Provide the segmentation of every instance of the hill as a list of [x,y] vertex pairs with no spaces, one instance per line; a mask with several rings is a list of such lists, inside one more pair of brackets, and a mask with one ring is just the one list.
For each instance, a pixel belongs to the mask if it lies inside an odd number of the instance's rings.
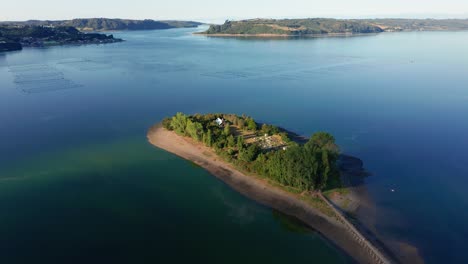
[[116,19],[100,18],[90,18],[88,19],[76,19],[70,20],[48,21],[32,20],[20,22],[2,22],[2,24],[15,25],[46,26],[57,27],[61,26],[74,27],[83,31],[99,31],[122,30],[152,30],[159,29],[182,28],[188,28],[200,26],[201,23],[190,21],[176,21],[170,20],[166,21],[144,20]]
[[468,30],[468,19],[447,19],[443,20],[429,19],[339,19],[317,18],[310,18],[308,19],[256,19],[236,21],[227,21],[221,25],[211,25],[209,29],[201,34],[214,35],[268,35],[291,36],[300,36],[328,34],[353,34],[380,33],[386,31],[438,31],[461,30]]
[[317,19],[285,19],[281,20],[271,19],[259,19],[236,21],[227,21],[222,25],[212,25],[204,34],[229,34],[252,35],[259,35],[263,34],[276,35],[286,35],[295,36],[321,34],[344,34],[348,33],[352,34],[363,33],[379,33],[383,31],[380,27],[364,22],[359,21],[343,20],[315,18]]

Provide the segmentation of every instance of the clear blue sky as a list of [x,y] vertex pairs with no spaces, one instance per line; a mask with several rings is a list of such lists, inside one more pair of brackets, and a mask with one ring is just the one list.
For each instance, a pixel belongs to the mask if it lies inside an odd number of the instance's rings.
[[215,22],[227,19],[238,19],[264,17],[276,18],[319,17],[355,18],[366,17],[411,17],[424,18],[429,17],[442,18],[447,17],[468,18],[468,0],[275,0],[232,0],[226,1],[218,0],[141,0],[125,1],[121,0],[17,0],[13,1],[4,1],[0,6],[0,20],[55,19],[85,18],[94,17],[125,18],[142,19],[146,18],[153,19],[192,19]]

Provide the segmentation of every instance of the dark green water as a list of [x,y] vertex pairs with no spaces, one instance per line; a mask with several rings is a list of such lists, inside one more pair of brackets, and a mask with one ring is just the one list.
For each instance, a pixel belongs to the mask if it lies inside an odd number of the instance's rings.
[[217,180],[202,169],[161,150],[153,148],[140,139],[130,139],[124,141],[81,147],[53,153],[45,153],[36,159],[26,160],[22,166],[2,172],[0,183],[0,208],[4,213],[0,214],[0,258],[3,263],[35,263],[38,259],[42,263],[179,263],[192,262],[201,263],[297,263],[307,261],[342,263],[348,260],[314,232],[291,228],[297,225],[273,214],[271,210],[244,198]]
[[154,123],[179,111],[189,113],[228,112],[251,115],[258,120],[282,126],[304,135],[325,130],[334,134],[343,151],[363,159],[366,169],[373,174],[364,181],[376,203],[375,226],[382,238],[412,244],[428,263],[466,263],[468,204],[468,162],[466,152],[468,148],[468,32],[430,32],[394,33],[348,38],[326,38],[283,40],[209,38],[191,35],[192,29],[160,31],[116,32],[127,42],[105,45],[55,47],[0,54],[0,263],[152,263],[156,262],[257,263],[343,263],[349,260],[316,233],[297,232],[267,209],[237,194],[198,167],[150,146],[146,141],[146,131]]

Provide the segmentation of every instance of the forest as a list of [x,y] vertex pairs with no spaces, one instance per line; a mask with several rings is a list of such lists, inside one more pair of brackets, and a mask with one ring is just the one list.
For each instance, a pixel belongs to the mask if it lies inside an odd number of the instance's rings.
[[64,20],[32,20],[20,22],[0,22],[0,24],[15,26],[35,26],[58,27],[74,27],[80,30],[87,31],[98,31],[121,30],[151,30],[177,28],[188,28],[200,26],[201,23],[190,21],[177,21],[173,20],[157,21],[149,19],[142,20],[120,19],[98,18],[78,18],[80,19]]
[[292,35],[296,36],[305,35],[321,34],[343,33],[379,33],[384,31],[380,27],[364,22],[359,21],[343,20],[318,18],[316,19],[284,19],[280,20],[272,19],[256,19],[237,21],[227,21],[221,25],[213,25],[204,33],[209,34],[245,34],[249,35],[262,34]]
[[276,35],[301,36],[323,34],[351,34],[380,33],[386,31],[438,31],[461,30],[468,30],[468,19],[370,19],[342,19],[320,18],[310,18],[306,19],[255,19],[235,21],[227,21],[221,25],[211,25],[209,29],[203,33],[208,35],[213,34],[219,34],[252,35],[267,34]]
[[[258,123],[252,118],[244,115],[226,114],[186,115],[178,112],[175,116],[164,119],[162,123],[163,127],[180,135],[189,137],[215,150],[218,155],[228,162],[233,164],[242,171],[259,175],[282,185],[293,188],[298,191],[316,191],[336,187],[330,185],[339,182],[339,174],[336,163],[339,153],[339,149],[333,136],[325,132],[317,132],[304,144],[291,140],[288,132],[272,125]],[[277,135],[281,137],[285,145],[280,148],[265,149],[256,143],[247,143],[246,133],[260,137]],[[216,120],[223,120],[222,124],[217,123]]]

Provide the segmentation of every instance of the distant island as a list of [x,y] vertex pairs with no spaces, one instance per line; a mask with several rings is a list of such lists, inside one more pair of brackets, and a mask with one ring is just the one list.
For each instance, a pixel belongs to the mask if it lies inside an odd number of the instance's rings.
[[114,38],[113,35],[108,35],[97,33],[84,33],[73,27],[67,26],[48,27],[44,26],[18,25],[0,25],[0,51],[9,51],[20,50],[24,47],[39,47],[59,45],[82,44],[99,44],[120,42],[123,39]]
[[302,36],[325,35],[339,35],[362,34],[401,31],[445,31],[468,30],[468,19],[446,19],[442,20],[430,19],[340,19],[318,18],[312,18],[308,19],[255,19],[235,21],[227,21],[221,25],[211,25],[208,31],[197,33],[212,36]]
[[252,117],[230,114],[204,114],[186,115],[178,112],[175,116],[167,118],[149,129],[147,136],[151,144],[191,161],[207,170],[215,176],[242,194],[274,209],[298,218],[325,236],[360,263],[389,263],[393,261],[358,231],[327,196],[326,192],[332,192],[334,196],[339,192],[346,192],[340,177],[343,169],[358,168],[362,172],[362,163],[359,159],[341,154],[333,136],[325,132],[318,132],[308,139],[273,125],[257,123]]
[[178,28],[190,28],[197,27],[203,23],[191,21],[179,21],[173,20],[157,21],[148,19],[144,20],[119,19],[101,18],[87,18],[85,19],[59,20],[55,21],[45,20],[46,21],[37,20],[33,20],[18,22],[11,21],[9,22],[0,22],[0,25],[27,26],[65,27],[74,27],[81,31],[103,31],[126,30],[152,30]]

